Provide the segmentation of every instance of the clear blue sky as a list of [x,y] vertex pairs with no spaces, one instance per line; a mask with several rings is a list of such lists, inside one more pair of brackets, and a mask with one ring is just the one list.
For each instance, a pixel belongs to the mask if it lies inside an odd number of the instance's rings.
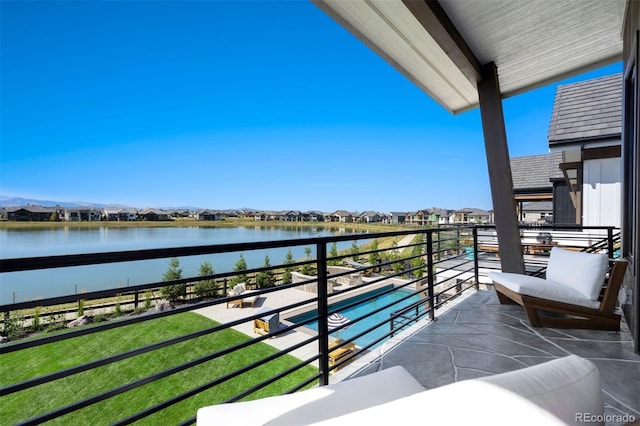
[[[129,2],[123,1],[29,2],[1,1],[1,146],[0,195],[55,200],[122,204],[140,207],[194,206],[221,209],[245,207],[264,209],[409,211],[435,206],[453,209],[465,207],[492,208],[479,110],[452,116],[309,1],[265,1]],[[556,85],[505,100],[504,106],[511,157],[548,153],[546,139]],[[577,81],[621,71],[620,63],[566,81]]]

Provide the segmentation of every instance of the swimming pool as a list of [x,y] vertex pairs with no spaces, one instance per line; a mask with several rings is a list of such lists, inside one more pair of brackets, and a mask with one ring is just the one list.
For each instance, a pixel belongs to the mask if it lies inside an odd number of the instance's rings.
[[[401,289],[391,293],[381,295],[363,303],[347,309],[341,310],[338,308],[352,303],[358,300],[362,300],[375,294],[383,293],[394,286],[387,286],[349,299],[332,304],[330,309],[337,308],[339,313],[353,320],[374,310],[399,300],[413,292]],[[391,313],[420,300],[419,294],[414,294],[413,296],[360,321],[351,325],[347,328],[339,331],[339,338],[346,340],[351,340],[356,335],[375,325],[380,324],[384,321],[388,321]],[[363,346],[383,336],[389,332],[390,328],[389,322],[362,336],[354,341],[358,346]],[[296,323],[302,322],[318,315],[315,310],[289,318],[289,321]],[[314,321],[305,325],[308,329],[318,330],[318,322]],[[373,349],[384,342],[382,341],[372,347]],[[331,333],[334,337],[336,333]]]

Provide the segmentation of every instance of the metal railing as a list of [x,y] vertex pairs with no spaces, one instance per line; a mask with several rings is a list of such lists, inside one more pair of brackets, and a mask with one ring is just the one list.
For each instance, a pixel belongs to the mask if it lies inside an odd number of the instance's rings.
[[[89,395],[68,392],[68,397],[58,398],[55,406],[33,404],[13,411],[9,423],[35,424],[82,414],[91,417],[92,410],[111,413],[107,421],[114,424],[129,424],[134,422],[194,424],[196,407],[293,392],[312,386],[329,384],[331,373],[344,367],[356,358],[373,353],[379,344],[423,319],[435,320],[437,310],[456,297],[486,281],[486,271],[500,267],[494,252],[481,249],[493,242],[494,229],[489,226],[477,227],[453,227],[262,242],[0,260],[0,274],[46,269],[53,275],[61,269],[85,265],[102,265],[227,253],[265,252],[275,248],[313,247],[315,256],[297,261],[183,278],[2,305],[4,335],[15,338],[0,345],[0,351],[5,367],[15,359],[28,359],[17,379],[3,377],[0,392],[0,408],[50,392],[58,394],[88,379],[104,384]],[[48,308],[102,301],[112,298],[135,298],[149,290],[158,291],[169,286],[192,286],[205,280],[216,284],[214,297],[173,300],[170,307],[160,303],[144,312],[113,312],[111,320],[47,334],[35,328],[36,313]],[[75,346],[81,351],[83,342],[116,333],[119,339],[137,339],[151,327],[162,328],[168,319],[198,310],[215,319],[195,329],[168,335],[161,340],[134,345],[116,353],[101,354],[55,367],[50,357],[70,342],[82,342]],[[615,237],[612,229],[586,230],[574,229],[566,232],[582,233],[587,242],[605,236],[586,246],[614,251]],[[110,379],[109,370],[136,367],[142,358],[144,364],[164,363],[153,371],[118,382]],[[212,347],[193,356],[166,360],[163,353],[171,348],[201,347],[203,343]],[[326,320],[331,314],[356,310],[347,326],[330,330]],[[229,295],[231,287],[241,281],[251,288],[252,309],[241,308],[244,295]],[[188,374],[198,371],[190,387],[175,389],[163,383],[169,378]],[[278,319],[278,328],[256,334],[256,322],[275,315]],[[350,241],[358,249],[335,254],[335,244]],[[129,403],[104,411],[105,404],[125,397]],[[279,371],[266,374],[260,368],[280,361]],[[544,253],[527,256],[538,267],[539,257],[544,264]],[[293,271],[302,271],[302,280],[288,279]],[[554,238],[569,239],[559,230],[550,230]],[[67,324],[70,318],[57,316],[50,321]],[[337,359],[335,353],[341,349],[349,349],[348,355]],[[21,328],[36,334],[25,337],[15,331]],[[144,399],[153,394],[163,394],[163,400]],[[41,328],[52,324],[39,317],[38,324]],[[375,319],[380,313],[385,319]]]

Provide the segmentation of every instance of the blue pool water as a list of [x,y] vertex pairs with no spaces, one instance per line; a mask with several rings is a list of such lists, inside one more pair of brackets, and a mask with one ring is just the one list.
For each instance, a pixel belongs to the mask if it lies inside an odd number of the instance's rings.
[[[348,309],[340,310],[340,306],[344,306],[357,300],[369,297],[374,293],[380,293],[389,290],[389,286],[331,305],[331,310],[338,308],[338,312],[343,315],[352,320],[356,319],[363,315],[381,307],[406,297],[411,292],[404,290],[399,290],[391,293],[378,296],[371,300],[362,303]],[[366,318],[339,331],[339,339],[352,340],[352,337],[375,325],[389,320],[390,313],[398,310],[420,300],[420,296],[416,294],[407,299]],[[390,331],[390,327],[389,323],[385,323],[376,329],[353,341],[359,346],[363,346],[385,335]],[[291,322],[298,323],[317,315],[315,310],[310,312],[298,315],[289,319]],[[319,326],[316,320],[304,326],[317,331]],[[382,341],[375,346],[382,344]],[[337,335],[332,333],[334,337]]]

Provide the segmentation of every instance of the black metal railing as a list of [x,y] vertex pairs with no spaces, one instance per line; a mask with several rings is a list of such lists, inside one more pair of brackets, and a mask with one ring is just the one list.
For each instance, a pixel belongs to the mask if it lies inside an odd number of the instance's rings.
[[[0,347],[5,367],[15,359],[29,357],[17,379],[3,377],[0,392],[0,408],[12,408],[17,402],[73,390],[53,404],[30,403],[28,407],[3,411],[8,423],[35,424],[68,416],[91,416],[91,412],[123,397],[130,402],[115,409],[110,404],[108,423],[127,424],[141,420],[153,423],[194,424],[196,407],[293,392],[311,386],[328,384],[332,373],[344,367],[356,358],[373,355],[378,345],[423,319],[436,320],[438,311],[452,299],[487,282],[486,272],[499,267],[499,259],[492,250],[482,250],[494,244],[495,230],[490,226],[474,227],[450,227],[263,242],[0,260],[0,275],[40,270],[55,274],[62,269],[86,265],[116,265],[126,262],[232,253],[261,252],[277,248],[314,247],[314,257],[270,265],[115,288],[0,305],[3,316],[2,334],[7,340]],[[143,326],[162,327],[166,319],[196,311],[214,319],[201,327],[113,353],[103,354],[54,367],[55,350],[78,340],[78,351],[87,340],[118,332],[118,339],[138,340]],[[139,296],[151,291],[155,295],[168,286],[191,286],[207,281],[216,288],[207,297],[183,296],[162,305],[149,297],[146,308],[122,313],[123,305],[110,299],[141,301]],[[586,249],[615,251],[616,232],[611,228],[573,229],[569,230],[549,229],[556,241],[570,241]],[[111,319],[49,333],[41,331],[59,322],[65,327],[72,319],[98,305]],[[160,365],[152,371],[120,382],[109,380],[109,372],[124,366],[130,367],[143,358],[145,365]],[[167,349],[200,347],[204,343],[213,347],[192,357],[165,359],[164,353]],[[169,378],[182,376],[206,367],[206,373],[198,373],[190,387],[176,389],[163,383]],[[330,329],[326,320],[331,314],[359,308],[346,326]],[[105,384],[88,395],[73,394],[74,385],[90,379]],[[545,261],[545,252],[528,255],[528,270],[536,272]],[[350,241],[359,249],[330,254],[329,246]],[[242,280],[252,293],[230,295],[231,288]],[[273,315],[278,319],[277,329],[254,328]],[[265,374],[262,367],[278,361],[279,371]],[[246,297],[252,298],[251,309],[241,308]],[[147,397],[158,394],[164,395],[162,401]],[[523,228],[523,242],[529,236]],[[287,278],[297,271],[296,280]]]

